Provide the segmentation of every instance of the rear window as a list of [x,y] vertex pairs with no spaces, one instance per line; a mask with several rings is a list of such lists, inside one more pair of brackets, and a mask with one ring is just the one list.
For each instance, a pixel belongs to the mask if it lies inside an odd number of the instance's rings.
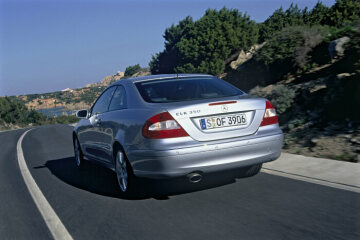
[[224,81],[214,77],[210,77],[206,78],[205,77],[191,78],[177,78],[156,80],[140,82],[135,83],[135,84],[141,95],[146,102],[157,103],[164,103],[182,101],[199,100],[203,99],[218,98],[241,95],[243,94],[243,92],[230,84]]

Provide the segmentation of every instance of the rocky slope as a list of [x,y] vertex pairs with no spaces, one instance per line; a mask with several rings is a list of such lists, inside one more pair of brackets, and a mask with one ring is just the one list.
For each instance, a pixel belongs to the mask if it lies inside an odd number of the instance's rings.
[[[41,110],[48,109],[61,108],[65,115],[65,111],[81,109],[86,109],[90,108],[92,104],[96,99],[98,95],[102,92],[105,87],[114,82],[119,80],[124,77],[124,72],[118,71],[117,73],[104,77],[100,82],[88,84],[84,88],[70,89],[68,88],[61,91],[49,93],[41,94],[33,94],[16,96],[15,98],[19,99],[26,104],[27,109]],[[142,69],[131,76],[131,77],[135,77],[142,76],[150,74],[149,70],[142,68]]]
[[228,60],[227,72],[221,76],[228,81],[251,94],[267,98],[274,103],[280,116],[280,124],[285,134],[284,151],[298,154],[356,162],[360,162],[360,123],[359,110],[360,80],[358,67],[355,59],[351,59],[350,64],[354,64],[355,68],[348,68],[350,55],[353,49],[346,51],[346,43],[350,41],[350,37],[345,36],[330,42],[326,51],[331,60],[321,65],[317,65],[300,74],[288,73],[277,81],[270,84],[271,73],[269,68],[254,60],[254,57],[264,44],[255,46],[248,52],[241,51],[239,55]]

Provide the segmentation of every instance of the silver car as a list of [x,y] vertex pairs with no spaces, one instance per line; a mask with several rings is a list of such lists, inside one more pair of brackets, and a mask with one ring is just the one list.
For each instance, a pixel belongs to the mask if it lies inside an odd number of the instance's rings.
[[215,172],[232,169],[237,170],[244,177],[255,175],[260,171],[262,163],[275,160],[280,156],[283,140],[283,134],[278,124],[278,117],[274,108],[270,102],[265,99],[251,96],[243,92],[232,85],[211,75],[185,74],[173,75],[156,75],[120,80],[107,87],[94,104],[90,110],[79,110],[76,115],[81,119],[74,129],[73,136],[76,164],[80,169],[84,164],[84,160],[93,160],[115,171],[117,176],[119,186],[124,193],[133,188],[134,177],[159,178],[168,178],[185,176],[193,183],[201,181],[205,173]]

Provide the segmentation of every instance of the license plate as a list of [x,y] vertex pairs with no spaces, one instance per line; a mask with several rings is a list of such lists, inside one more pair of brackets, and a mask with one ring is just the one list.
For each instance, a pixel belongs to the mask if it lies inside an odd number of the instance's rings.
[[200,125],[202,130],[207,129],[219,128],[226,127],[242,125],[246,125],[247,123],[246,115],[244,114],[235,114],[231,115],[228,115],[214,116],[200,119]]

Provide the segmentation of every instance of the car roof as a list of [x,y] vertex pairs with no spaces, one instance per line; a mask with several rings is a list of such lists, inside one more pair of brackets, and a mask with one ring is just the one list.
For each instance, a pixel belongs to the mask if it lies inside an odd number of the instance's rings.
[[214,77],[214,76],[206,74],[185,74],[181,73],[183,74],[164,74],[154,75],[150,75],[139,77],[123,79],[121,79],[115,82],[108,87],[115,85],[116,85],[120,82],[133,82],[131,83],[140,82],[154,80],[164,79],[171,78],[176,78],[197,77]]

